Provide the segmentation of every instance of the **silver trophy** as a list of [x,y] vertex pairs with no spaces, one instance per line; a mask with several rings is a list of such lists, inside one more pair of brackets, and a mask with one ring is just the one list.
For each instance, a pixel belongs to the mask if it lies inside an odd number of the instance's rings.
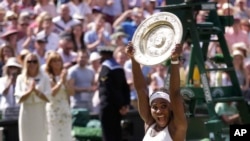
[[133,36],[132,40],[133,46],[134,44],[135,52],[134,57],[137,62],[144,65],[150,66],[162,63],[163,62],[168,59],[171,55],[171,51],[175,46],[176,44],[181,42],[183,34],[183,27],[181,22],[177,16],[172,13],[168,12],[160,12],[155,14],[154,14],[148,18],[143,21],[142,22],[137,28]]

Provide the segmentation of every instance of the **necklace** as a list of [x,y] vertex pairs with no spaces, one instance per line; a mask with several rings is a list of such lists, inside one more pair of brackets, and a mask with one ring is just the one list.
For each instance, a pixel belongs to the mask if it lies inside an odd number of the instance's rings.
[[158,132],[164,129],[166,127],[162,127],[155,125],[155,129],[154,127],[155,131],[157,131]]

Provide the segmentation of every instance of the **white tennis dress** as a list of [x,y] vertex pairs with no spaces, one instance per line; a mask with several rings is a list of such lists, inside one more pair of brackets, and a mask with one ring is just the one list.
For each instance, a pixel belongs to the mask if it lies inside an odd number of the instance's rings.
[[173,141],[169,133],[168,126],[167,126],[155,136],[153,138],[150,134],[155,126],[156,125],[154,122],[154,124],[150,126],[145,135],[143,139],[143,141]]

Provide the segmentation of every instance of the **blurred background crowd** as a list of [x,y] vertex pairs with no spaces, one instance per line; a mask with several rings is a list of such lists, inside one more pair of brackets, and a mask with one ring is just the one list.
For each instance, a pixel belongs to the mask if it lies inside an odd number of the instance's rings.
[[[126,72],[127,80],[131,87],[131,99],[136,100],[136,95],[133,89],[133,83],[131,73],[131,67],[127,57],[124,52],[124,47],[132,38],[134,32],[142,20],[160,10],[155,10],[155,6],[165,5],[165,1],[123,0],[61,0],[57,1],[43,0],[39,1],[27,0],[18,1],[8,0],[2,0],[0,6],[0,57],[0,74],[2,78],[2,84],[6,84],[11,78],[15,79],[18,74],[24,69],[24,65],[25,57],[31,53],[36,55],[38,63],[42,70],[46,71],[46,66],[48,63],[49,54],[55,52],[59,54],[62,60],[63,68],[68,69],[67,78],[74,81],[75,92],[70,99],[72,108],[87,108],[90,112],[98,113],[98,107],[99,101],[97,89],[98,82],[97,78],[100,70],[100,60],[101,56],[97,50],[98,47],[113,46],[117,48],[114,52],[114,56],[118,63],[122,66]],[[13,98],[15,89],[9,92],[11,96],[6,96],[2,93],[6,86],[3,86],[1,93],[2,96],[1,100],[0,109],[4,109],[9,106],[18,106]],[[18,72],[9,70],[5,73],[4,68],[11,69],[14,65],[13,61],[11,67],[7,62],[13,60],[13,56],[18,64]],[[152,71],[152,67],[145,67],[145,76],[149,76]],[[88,52],[87,57],[81,57],[78,52],[84,50]],[[79,71],[74,66],[80,65],[87,70]],[[82,78],[76,77],[75,72],[79,73]],[[84,92],[76,89],[86,89]],[[12,84],[16,82],[13,79]]]

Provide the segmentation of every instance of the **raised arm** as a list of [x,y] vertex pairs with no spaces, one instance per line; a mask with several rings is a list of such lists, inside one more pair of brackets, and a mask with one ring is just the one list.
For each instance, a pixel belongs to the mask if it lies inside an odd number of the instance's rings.
[[127,11],[123,12],[124,13],[120,15],[114,22],[112,26],[114,27],[112,28],[116,28],[117,26],[121,26],[119,25],[127,19],[125,18],[127,18],[131,15],[132,11],[133,10],[125,10]]
[[153,121],[153,117],[151,115],[149,103],[149,95],[147,87],[146,81],[143,75],[140,64],[137,62],[136,61],[133,56],[134,52],[134,49],[132,43],[129,43],[126,49],[126,51],[127,55],[131,58],[132,64],[132,69],[134,84],[138,97],[138,107],[139,113],[141,117],[144,121],[146,125],[150,125]]
[[[178,43],[175,48],[172,52],[170,72],[170,86],[169,90],[170,92],[170,96],[171,104],[174,116],[174,123],[177,130],[178,128],[177,135],[179,131],[181,136],[182,135],[184,131],[186,134],[187,126],[187,122],[185,114],[184,105],[183,99],[180,93],[180,82],[179,63],[179,59],[178,59],[181,52],[181,47]],[[179,137],[181,138],[183,137]]]

